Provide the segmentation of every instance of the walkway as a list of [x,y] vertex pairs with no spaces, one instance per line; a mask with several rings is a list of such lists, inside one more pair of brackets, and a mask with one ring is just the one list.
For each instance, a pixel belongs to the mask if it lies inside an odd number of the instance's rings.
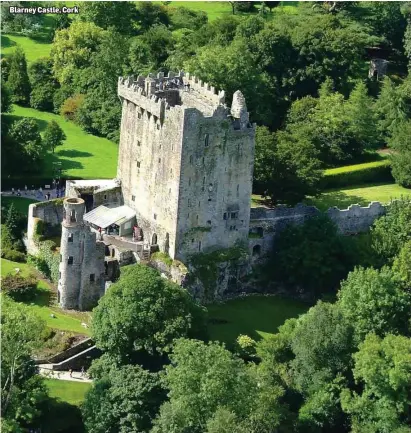
[[[1,196],[4,197],[14,197],[27,198],[38,201],[46,201],[45,197],[44,197],[46,193],[50,193],[51,195],[50,199],[54,199],[57,198],[57,190],[55,189],[43,189],[41,194],[38,189],[36,190],[27,190],[27,192],[23,190],[20,191],[22,195],[18,196],[16,191],[15,190],[14,195],[11,190],[5,191],[1,191]],[[60,189],[60,193],[61,195],[61,191]]]
[[92,380],[82,375],[80,371],[73,371],[71,377],[69,371],[52,371],[48,364],[41,364],[38,366],[39,370],[39,374],[47,378],[69,381],[88,383],[92,383]]

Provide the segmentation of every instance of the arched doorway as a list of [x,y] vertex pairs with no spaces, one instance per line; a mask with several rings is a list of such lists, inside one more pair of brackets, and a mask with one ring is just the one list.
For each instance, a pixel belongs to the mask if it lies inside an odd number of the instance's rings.
[[152,236],[152,240],[151,244],[153,245],[157,245],[158,241],[157,243],[158,239],[157,241],[157,235],[155,232]]
[[255,245],[253,248],[253,257],[259,257],[261,254],[261,245]]

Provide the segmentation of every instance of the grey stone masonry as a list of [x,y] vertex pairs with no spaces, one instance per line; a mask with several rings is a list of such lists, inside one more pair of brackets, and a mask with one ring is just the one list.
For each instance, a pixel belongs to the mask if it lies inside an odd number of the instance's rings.
[[61,237],[58,295],[59,302],[62,308],[67,309],[88,310],[95,306],[98,300],[104,293],[104,256],[105,248],[104,243],[96,241],[96,235],[83,223],[83,216],[85,212],[85,205],[84,200],[77,198],[65,198],[63,206],[62,239]]
[[143,231],[144,241],[156,246],[171,257],[185,260],[189,255],[203,251],[230,247],[237,243],[247,243],[254,157],[255,125],[250,124],[245,100],[240,91],[235,92],[231,109],[226,106],[224,93],[188,74],[170,72],[166,77],[161,72],[156,76],[119,78],[118,93],[123,103],[117,178],[121,180],[124,203],[136,211],[138,225]]

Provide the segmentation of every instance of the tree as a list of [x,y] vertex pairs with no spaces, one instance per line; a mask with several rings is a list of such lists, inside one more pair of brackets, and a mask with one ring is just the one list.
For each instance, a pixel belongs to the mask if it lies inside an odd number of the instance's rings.
[[[51,58],[41,58],[30,64],[29,70],[29,76],[32,89],[30,96],[30,106],[37,109],[48,111],[52,111],[53,107],[53,101],[54,95],[58,87],[58,84],[53,75],[53,66]],[[63,14],[60,16],[68,16]]]
[[151,354],[163,354],[171,349],[174,339],[184,336],[194,337],[204,334],[204,310],[194,302],[186,290],[161,277],[159,273],[153,269],[140,265],[134,265],[123,269],[119,281],[113,284],[94,310],[92,326],[93,337],[97,347],[123,360],[127,360],[140,350],[144,350]]
[[153,433],[181,433],[188,431],[195,433],[204,431],[205,426],[216,422],[217,412],[223,408],[235,415],[240,423],[246,419],[252,413],[258,388],[257,384],[247,366],[217,342],[204,343],[196,340],[178,339],[175,344],[173,352],[170,356],[171,364],[166,366],[164,379],[165,385],[169,390],[169,401],[163,404],[158,417],[154,422]]
[[56,121],[52,120],[48,124],[43,137],[43,143],[46,148],[51,149],[54,154],[54,152],[56,147],[62,145],[64,140],[66,139],[66,135]]
[[271,13],[274,8],[278,7],[281,3],[280,1],[263,1],[264,5],[269,8],[270,12]]
[[18,46],[10,57],[9,68],[9,72],[8,79],[7,83],[11,93],[11,98],[14,103],[24,105],[28,105],[29,101],[30,94],[31,88],[27,71],[27,64],[25,54],[23,50]]
[[387,211],[385,215],[376,220],[371,230],[372,240],[372,247],[379,256],[384,264],[387,260],[390,264],[394,258],[399,252],[402,247],[407,241],[411,239],[411,202],[407,199],[395,200],[387,207]]
[[404,244],[399,253],[396,257],[393,263],[393,270],[398,276],[403,283],[406,288],[409,289],[411,288],[411,239]]
[[91,63],[92,56],[97,50],[107,32],[94,24],[95,23],[76,21],[69,28],[60,30],[56,32],[51,52],[51,57],[53,61],[53,72],[61,86],[65,85],[72,86],[72,93],[80,92],[87,89],[87,83],[83,83],[79,82],[79,73]]
[[[1,82],[1,113],[7,113],[11,112],[12,108],[12,104],[10,91],[8,86],[2,79]],[[2,124],[3,122],[3,115],[2,117]]]
[[342,406],[352,419],[352,432],[408,432],[411,421],[410,410],[411,350],[411,339],[404,336],[387,334],[383,339],[373,334],[369,334],[360,346],[358,351],[354,356],[355,361],[354,376],[361,391],[351,393],[347,388],[342,395]]
[[164,5],[160,5],[155,3],[146,1],[138,2],[138,8],[137,8],[140,31],[143,35],[149,28],[155,25],[163,25],[168,26],[170,23],[170,18],[168,14],[167,9]]
[[170,10],[170,14],[172,25],[174,29],[186,29],[197,30],[208,22],[207,14],[202,11],[195,11],[188,8],[182,7],[178,7]]
[[8,207],[5,222],[6,227],[8,228],[13,238],[16,239],[19,237],[19,221],[21,218],[14,205],[14,203],[10,203],[12,204]]
[[43,145],[36,121],[31,118],[22,118],[22,119],[14,122],[11,126],[9,136],[21,148],[20,161],[22,170],[27,171],[34,172],[39,170],[41,162],[46,152],[45,148]]
[[36,369],[31,357],[33,351],[41,342],[41,338],[45,328],[45,323],[24,305],[16,303],[3,296],[2,303],[1,320],[2,330],[1,375],[2,391],[1,395],[2,411],[2,417],[15,423],[21,427],[31,426],[41,415],[41,408],[47,397],[47,391],[40,377],[35,375]]
[[158,373],[151,373],[138,366],[127,365],[112,369],[108,374],[99,380],[95,381],[94,385],[87,393],[81,408],[85,425],[89,433],[100,433],[113,432],[124,433],[147,432],[151,429],[151,422],[165,398],[165,392],[161,386]]
[[136,22],[139,16],[138,11],[134,2],[123,2],[110,1],[106,2],[90,2],[92,3],[85,2],[82,8],[80,18],[83,21],[88,23],[91,22],[104,29],[114,28],[118,32],[124,34],[131,35],[136,33]]
[[258,127],[256,134],[256,148],[254,176],[255,180],[254,190],[269,198],[273,204],[284,204],[293,205],[299,202],[308,195],[316,195],[319,190],[319,185],[322,175],[320,167],[320,162],[317,157],[318,153],[310,142],[301,134],[297,137],[287,133],[279,132],[275,135],[271,134],[267,127]]
[[354,265],[354,260],[351,249],[351,244],[348,239],[338,234],[336,225],[326,215],[320,215],[309,219],[300,225],[290,225],[280,232],[275,241],[273,254],[267,264],[267,277],[291,289],[301,292],[306,292],[317,295],[321,293],[334,290],[340,281]]
[[403,122],[397,125],[395,129],[393,130],[392,135],[388,140],[389,147],[393,149],[394,151],[391,156],[391,160],[392,174],[396,182],[403,187],[411,188],[411,119],[406,122]]
[[397,127],[399,125],[406,121],[408,109],[404,97],[389,77],[385,77],[382,86],[380,94],[376,103],[375,108],[378,120],[378,129],[382,135],[383,138],[387,138]]
[[368,333],[374,333],[381,336],[391,333],[401,333],[405,335],[409,334],[409,321],[411,317],[411,294],[405,291],[393,272],[387,268],[376,270],[372,268],[357,268],[349,274],[346,280],[341,283],[341,288],[338,294],[338,303],[344,315],[354,328],[355,338],[358,343],[362,341]]

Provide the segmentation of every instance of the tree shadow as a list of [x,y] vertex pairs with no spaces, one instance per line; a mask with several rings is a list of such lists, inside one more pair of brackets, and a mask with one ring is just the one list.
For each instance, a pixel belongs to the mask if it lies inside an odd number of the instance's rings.
[[340,191],[329,191],[324,193],[317,197],[311,197],[304,200],[304,204],[311,205],[316,207],[322,211],[327,211],[331,207],[337,207],[342,210],[348,207],[353,204],[358,204],[361,206],[365,206],[369,204],[369,200],[367,200],[362,197],[353,195],[349,195]]
[[79,407],[60,400],[57,398],[48,398],[47,405],[43,413],[43,421],[41,424],[42,432],[47,433],[73,433],[71,432],[81,433],[85,432],[84,426],[80,409]]
[[3,49],[12,47],[17,45],[16,42],[13,41],[8,37],[4,35],[1,35],[1,48]]
[[19,121],[23,119],[28,118],[35,120],[35,122],[36,122],[40,132],[42,132],[47,128],[48,122],[44,120],[39,119],[35,117],[29,116],[20,116],[11,114],[11,115],[6,116],[13,122],[15,121]]
[[60,157],[75,158],[89,157],[94,156],[94,155],[88,152],[81,151],[72,149],[70,150],[61,150],[55,153]]

